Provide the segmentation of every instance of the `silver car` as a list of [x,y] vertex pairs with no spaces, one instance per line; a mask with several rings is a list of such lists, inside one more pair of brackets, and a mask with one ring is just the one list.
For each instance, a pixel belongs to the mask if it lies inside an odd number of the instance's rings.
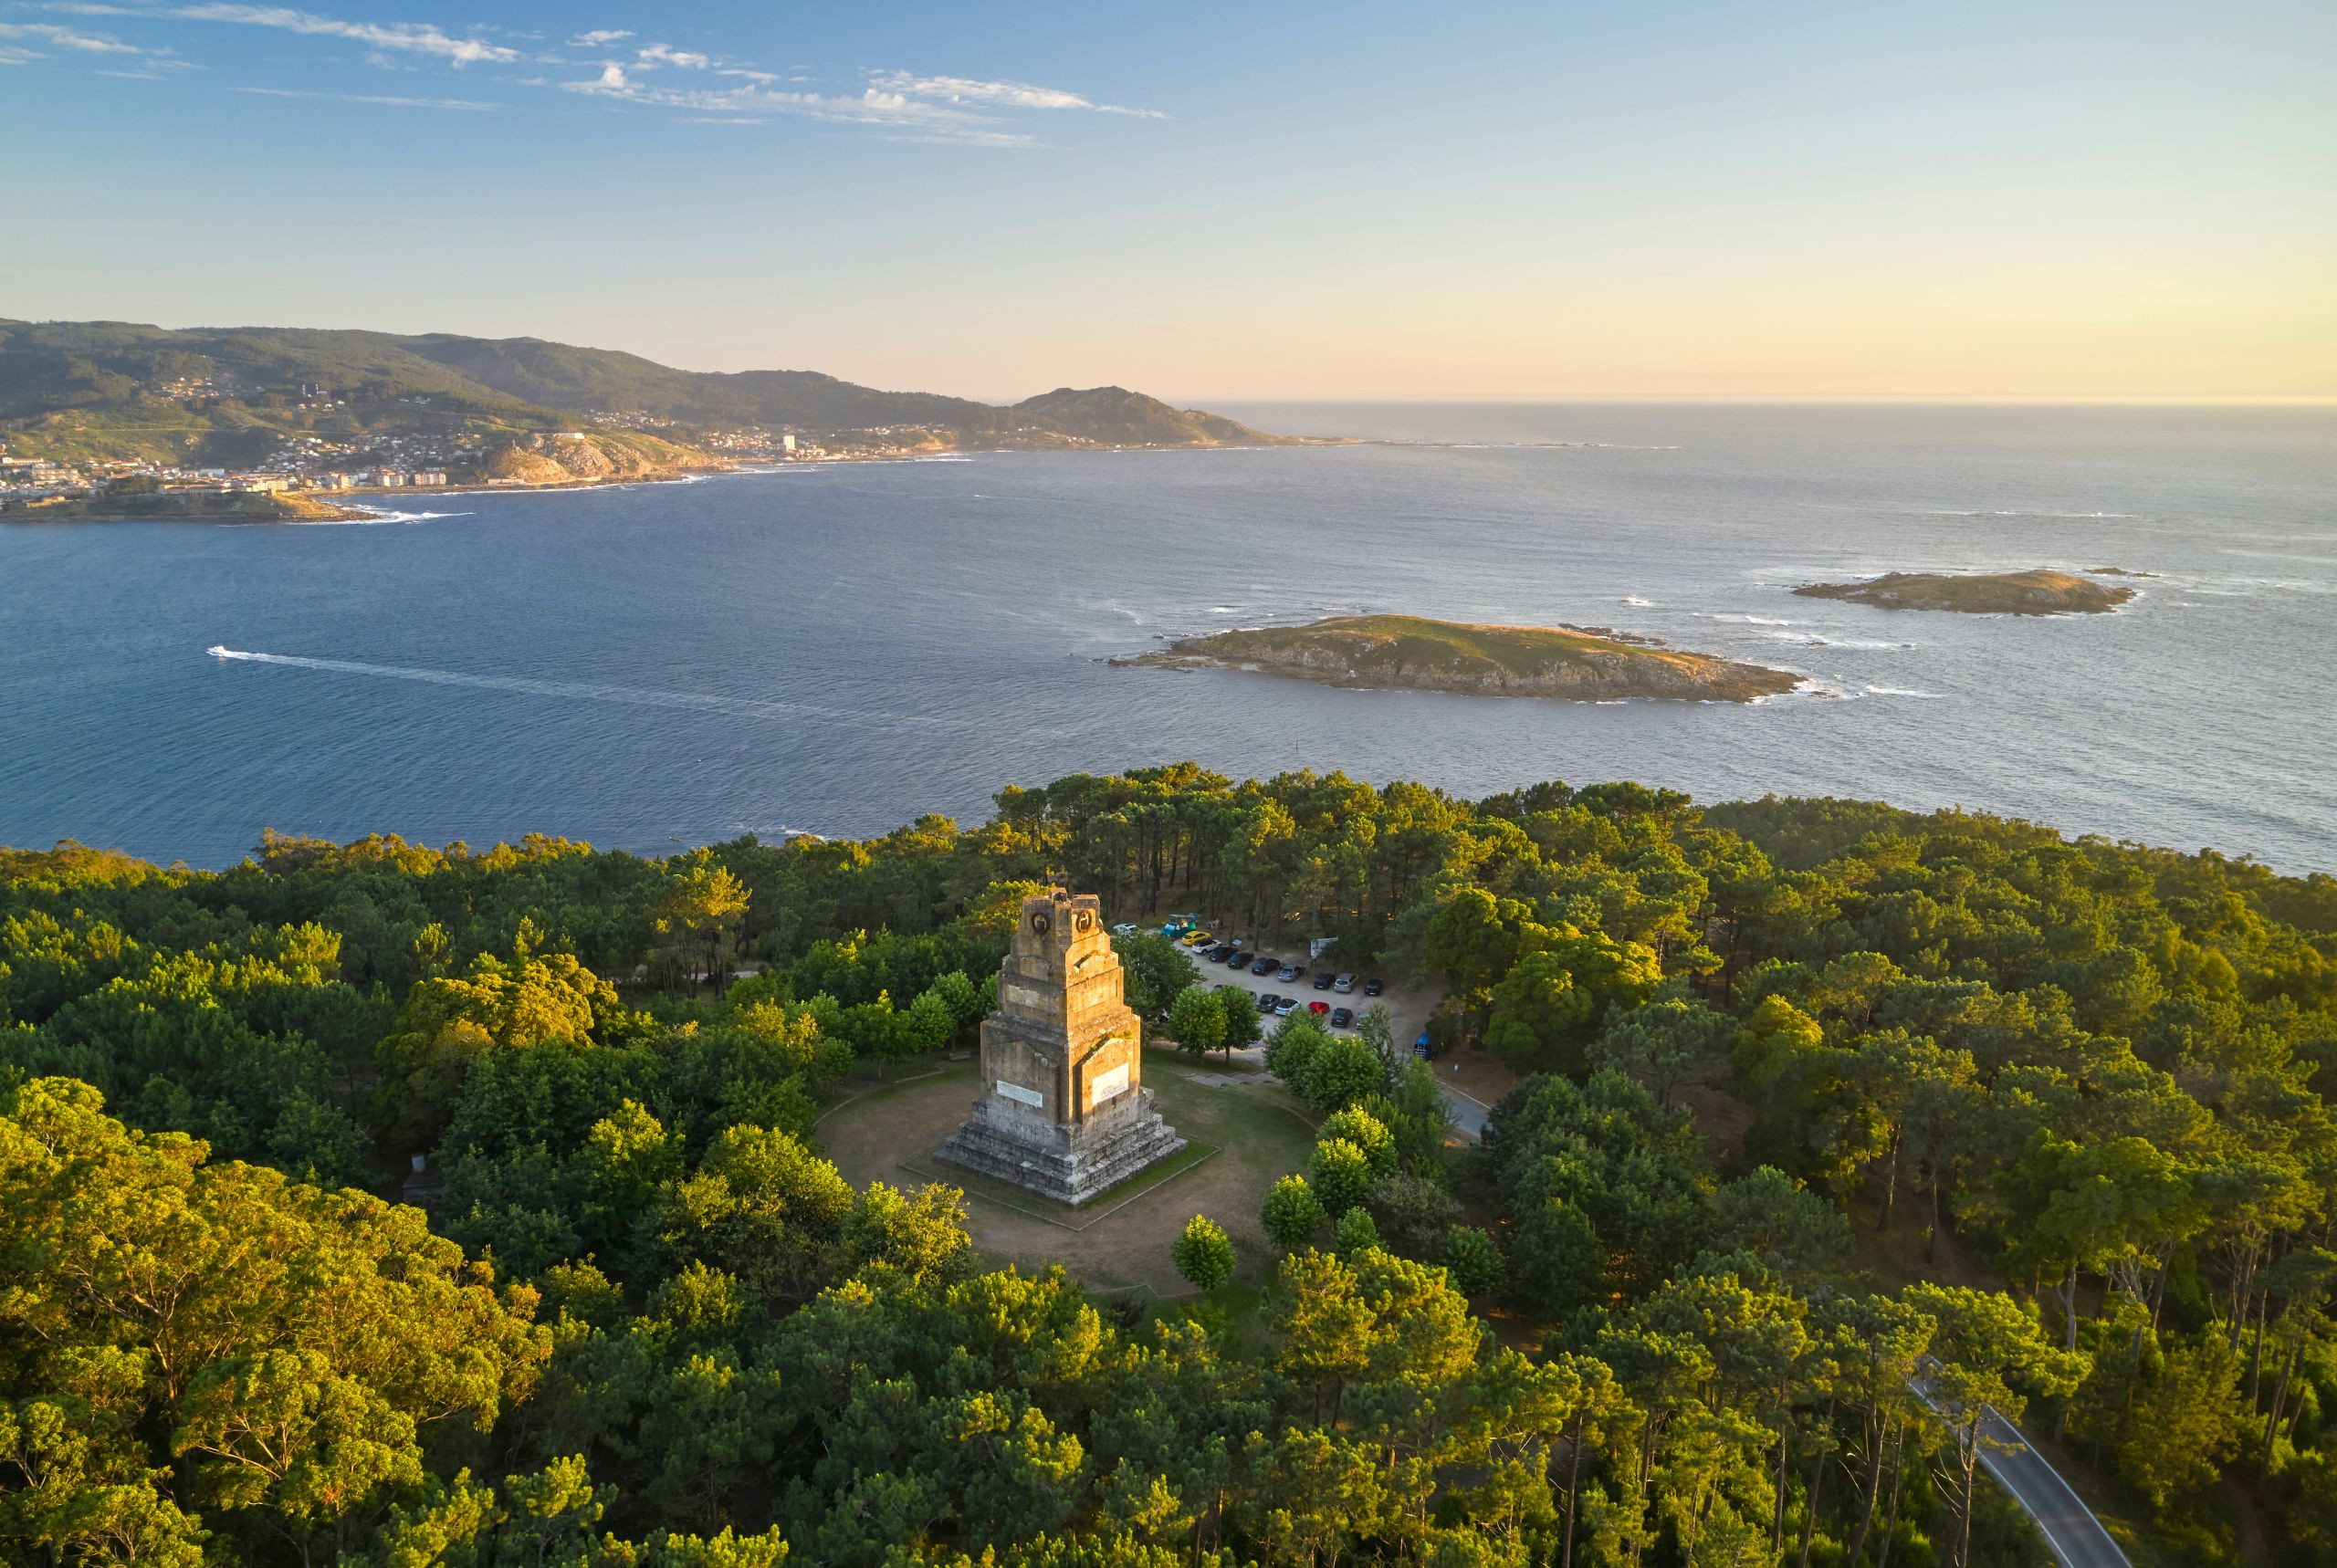
[[1337,993],[1345,994],[1352,991],[1356,977],[1350,973],[1342,973],[1336,976],[1332,988]]

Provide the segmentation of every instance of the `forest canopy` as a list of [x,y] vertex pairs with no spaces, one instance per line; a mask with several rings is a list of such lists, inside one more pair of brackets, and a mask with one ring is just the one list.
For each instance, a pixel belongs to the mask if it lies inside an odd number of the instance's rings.
[[[981,825],[928,817],[868,841],[739,840],[659,861],[540,836],[490,849],[267,835],[242,865],[200,873],[73,844],[0,855],[0,1556],[29,1563],[1312,1564],[2039,1563],[2039,1540],[1979,1471],[1983,1402],[2024,1424],[2143,1563],[2337,1564],[2337,882],[1966,813],[1778,799],[1710,807],[1642,785],[1537,786],[1481,801],[1307,772],[1240,783],[1186,765],[1002,790]],[[1235,1283],[1221,1216],[1177,1218],[1189,1297],[1152,1302],[985,1258],[953,1186],[852,1185],[821,1152],[818,1115],[859,1074],[965,1047],[986,1012],[1020,898],[1053,879],[1099,894],[1114,921],[1183,913],[1441,998],[1429,1030],[1441,1051],[1486,1052],[1518,1076],[1474,1145],[1451,1141],[1435,1073],[1383,1037],[1284,1021],[1264,1058],[1315,1123],[1314,1159],[1267,1195],[1255,1286]],[[1156,937],[1120,944],[1148,1028],[1229,1050],[1255,1035]]]

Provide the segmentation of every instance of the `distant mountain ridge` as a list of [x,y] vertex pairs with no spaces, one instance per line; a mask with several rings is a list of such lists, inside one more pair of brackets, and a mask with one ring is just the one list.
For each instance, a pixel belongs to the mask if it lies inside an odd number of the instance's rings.
[[590,426],[655,432],[691,448],[724,433],[791,429],[814,438],[866,434],[866,444],[931,447],[1209,446],[1283,441],[1202,410],[1181,410],[1126,388],[1058,389],[1006,407],[932,393],[880,391],[808,371],[703,372],[672,368],[630,353],[534,340],[283,328],[172,329],[119,322],[42,322],[0,319],[0,440],[11,455],[72,460],[240,460],[242,450],[306,432],[343,438],[457,430],[488,441]]

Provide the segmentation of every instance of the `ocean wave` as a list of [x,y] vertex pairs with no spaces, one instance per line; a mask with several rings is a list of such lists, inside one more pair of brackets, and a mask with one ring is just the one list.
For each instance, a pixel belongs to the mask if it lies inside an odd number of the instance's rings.
[[1865,695],[1937,700],[1944,700],[1944,695],[1913,689],[1868,685],[1862,688]]
[[1790,631],[1769,631],[1761,634],[1771,640],[1794,645],[1872,651],[1894,651],[1913,648],[1918,645],[1911,642],[1833,637],[1812,632]]
[[1635,594],[1623,595],[1619,601],[1625,604],[1639,607],[1652,607],[1656,601]]
[[297,522],[293,526],[320,527],[355,527],[423,522],[473,516],[468,511],[383,511],[369,509],[365,516],[345,518],[318,519]]
[[1987,517],[2083,520],[2132,520],[2139,515],[2104,511],[2070,511],[2048,509],[1982,509],[1976,510],[1925,508],[1919,515],[1956,517]]
[[799,703],[640,688],[591,683],[502,676],[242,650],[214,644],[204,651],[215,660],[263,664],[533,695],[722,713],[754,718],[816,718],[852,722],[873,719],[905,725],[965,730],[978,727],[971,720],[869,710],[840,710]]
[[1751,614],[1721,612],[1696,612],[1700,618],[1724,622],[1776,627],[1784,627],[1797,624],[1794,621],[1785,618],[1767,617]]

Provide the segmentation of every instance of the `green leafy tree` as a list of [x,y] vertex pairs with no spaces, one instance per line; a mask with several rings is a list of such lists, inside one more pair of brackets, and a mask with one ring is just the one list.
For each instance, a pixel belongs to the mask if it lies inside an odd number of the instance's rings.
[[1245,1048],[1259,1041],[1262,1034],[1261,1023],[1250,992],[1239,986],[1221,985],[1212,990],[1223,1014],[1223,1030],[1221,1042],[1229,1058],[1233,1051]]
[[1306,1246],[1326,1218],[1326,1210],[1305,1176],[1294,1174],[1282,1176],[1268,1192],[1262,1207],[1261,1222],[1271,1242],[1286,1252]]
[[1198,1214],[1183,1228],[1172,1248],[1173,1261],[1180,1276],[1203,1293],[1214,1292],[1231,1278],[1236,1261],[1234,1249],[1224,1229]]
[[1500,1251],[1485,1230],[1473,1227],[1455,1227],[1446,1234],[1441,1260],[1456,1290],[1473,1300],[1483,1300],[1500,1292],[1505,1273]]
[[1326,1214],[1336,1219],[1363,1201],[1372,1180],[1372,1167],[1368,1153],[1357,1145],[1343,1139],[1334,1138],[1316,1143],[1312,1155],[1311,1186]]
[[1227,1023],[1225,1009],[1215,995],[1200,984],[1192,984],[1178,992],[1169,1009],[1167,1028],[1168,1035],[1189,1054],[1200,1056],[1224,1044]]

